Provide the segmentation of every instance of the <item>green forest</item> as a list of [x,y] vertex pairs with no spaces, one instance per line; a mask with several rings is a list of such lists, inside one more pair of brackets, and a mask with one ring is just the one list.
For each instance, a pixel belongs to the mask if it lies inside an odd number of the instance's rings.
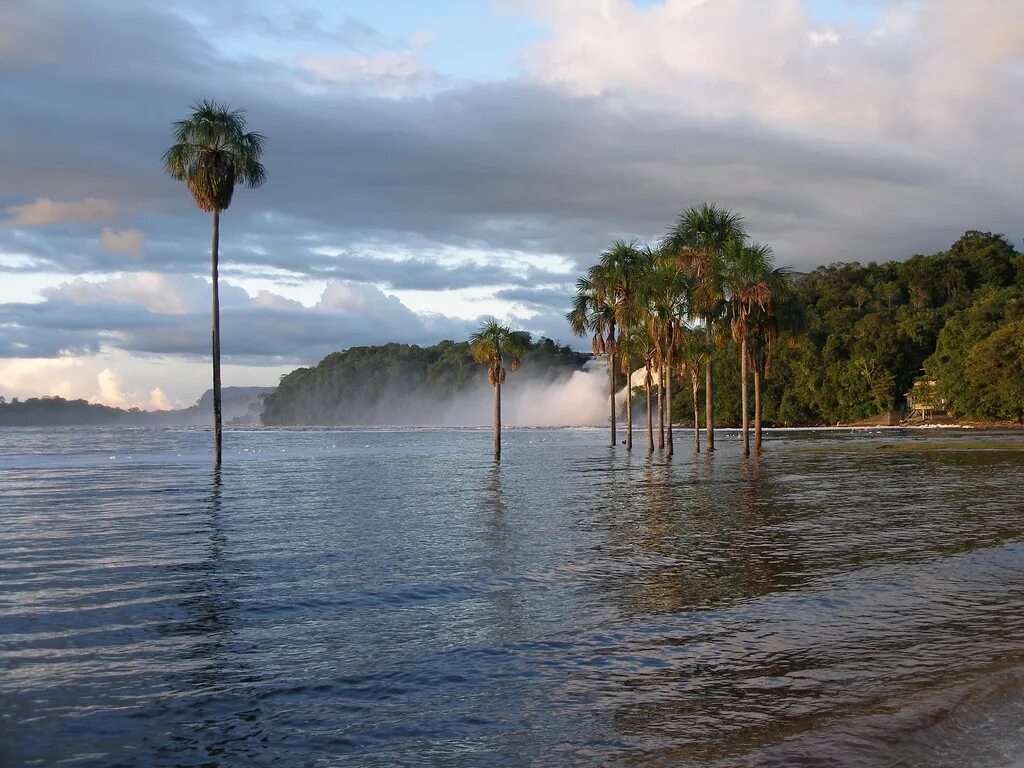
[[[1024,258],[1002,235],[969,230],[947,250],[929,256],[917,255],[903,262],[834,264],[797,277],[793,283],[806,315],[803,332],[775,349],[771,373],[764,385],[764,422],[784,426],[847,423],[865,419],[905,405],[905,396],[920,378],[935,381],[935,406],[944,405],[950,415],[980,420],[1020,420],[1024,414]],[[715,351],[722,373],[715,407],[721,423],[736,423],[739,412],[738,362],[734,344]]]
[[[485,379],[481,367],[472,357],[469,342],[445,340],[428,347],[394,343],[377,346],[360,346],[328,355],[315,366],[298,369],[284,376],[276,390],[264,400],[263,423],[267,425],[344,425],[383,423],[429,423],[417,407],[425,403],[454,402],[474,384],[479,384]],[[590,357],[543,337],[536,341],[530,340],[522,360],[522,373],[543,380],[553,380],[582,368]]]

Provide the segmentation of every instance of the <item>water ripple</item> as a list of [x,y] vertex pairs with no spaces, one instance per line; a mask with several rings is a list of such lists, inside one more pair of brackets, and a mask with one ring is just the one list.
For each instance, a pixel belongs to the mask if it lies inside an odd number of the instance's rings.
[[489,433],[474,430],[228,432],[227,465],[221,476],[208,470],[208,433],[194,430],[10,430],[0,455],[0,765],[20,765],[380,765],[942,766],[1006,766],[1024,752],[1024,456],[1010,451],[885,453],[868,450],[881,436],[816,433],[773,438],[762,461],[744,461],[728,439],[716,456],[626,457],[602,445],[602,433],[585,430],[509,431],[501,467],[487,461]]

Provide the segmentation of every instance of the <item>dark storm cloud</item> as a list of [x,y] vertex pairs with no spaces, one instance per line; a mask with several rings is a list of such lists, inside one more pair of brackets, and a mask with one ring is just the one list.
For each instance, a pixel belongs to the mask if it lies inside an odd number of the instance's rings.
[[[685,204],[711,198],[745,212],[752,234],[775,245],[780,261],[801,267],[842,258],[895,258],[943,247],[967,226],[1005,230],[1012,221],[1012,201],[992,194],[986,205],[933,160],[861,146],[773,135],[754,124],[688,122],[657,113],[613,113],[596,100],[579,98],[527,81],[466,85],[418,97],[386,100],[332,87],[295,65],[221,58],[195,27],[155,5],[31,4],[11,6],[17,40],[1,49],[6,74],[0,92],[18,119],[5,122],[0,155],[5,171],[0,203],[5,208],[43,196],[59,199],[94,197],[116,200],[125,213],[114,225],[140,227],[148,237],[141,269],[196,272],[206,268],[206,226],[182,187],[161,174],[159,158],[169,141],[169,126],[196,96],[214,96],[248,108],[251,125],[268,136],[266,188],[240,191],[224,222],[225,262],[429,290],[487,284],[529,285],[546,277],[491,265],[437,266],[426,252],[444,247],[555,253],[584,264],[615,236],[658,237]],[[140,268],[98,246],[98,227],[68,226],[30,232],[2,231],[0,251],[22,253],[70,272],[104,271]],[[368,241],[414,254],[405,264],[359,256],[359,245]],[[314,252],[309,243],[344,250],[348,255],[330,258]],[[984,212],[968,220],[959,211]]]

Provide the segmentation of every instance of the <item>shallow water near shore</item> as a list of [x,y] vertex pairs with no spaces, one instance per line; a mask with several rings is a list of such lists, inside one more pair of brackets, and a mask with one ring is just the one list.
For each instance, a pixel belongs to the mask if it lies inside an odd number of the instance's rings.
[[[1010,766],[1024,758],[1024,457],[1013,434],[860,430],[772,433],[761,460],[743,460],[736,432],[722,433],[713,459],[691,453],[690,434],[678,432],[676,457],[647,456],[640,433],[632,457],[596,429],[507,430],[501,466],[490,461],[488,430],[288,430],[227,432],[224,471],[209,469],[210,434],[199,429],[5,429],[0,451],[0,765],[149,766],[561,766]],[[960,441],[984,441],[984,450],[955,450]],[[885,450],[896,443],[923,450]]]

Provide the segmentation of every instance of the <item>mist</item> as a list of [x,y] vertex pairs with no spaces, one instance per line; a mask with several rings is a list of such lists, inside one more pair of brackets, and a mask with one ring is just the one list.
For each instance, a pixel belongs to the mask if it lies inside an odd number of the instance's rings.
[[[581,370],[554,379],[531,372],[526,366],[514,373],[509,371],[501,389],[502,425],[508,427],[598,426],[608,422],[607,367],[602,362],[591,361]],[[451,426],[456,427],[489,426],[493,423],[494,390],[487,382],[482,368],[478,383],[442,398],[426,398],[408,394],[398,385],[366,413],[366,420],[358,420],[365,426]]]

